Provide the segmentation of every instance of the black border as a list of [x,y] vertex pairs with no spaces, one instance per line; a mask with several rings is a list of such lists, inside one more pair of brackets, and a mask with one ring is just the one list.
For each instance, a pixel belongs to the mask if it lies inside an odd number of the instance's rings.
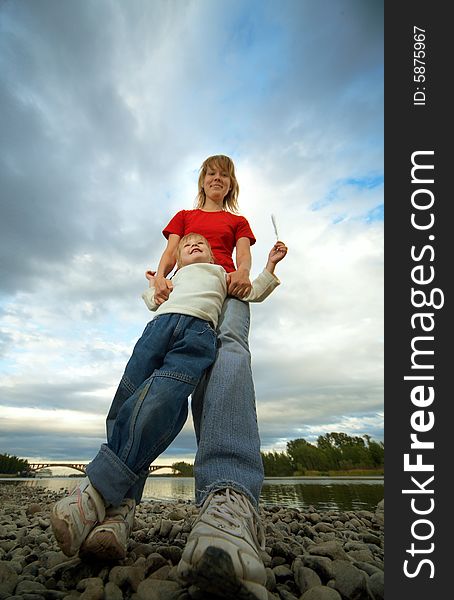
[[[454,530],[452,519],[453,492],[448,489],[450,477],[448,465],[452,436],[449,406],[452,402],[452,392],[449,388],[450,371],[454,373],[454,357],[449,344],[454,333],[450,311],[454,250],[450,242],[454,237],[451,225],[452,193],[449,189],[451,174],[449,139],[452,128],[448,106],[452,84],[451,49],[452,34],[447,3],[416,0],[387,3],[385,10],[385,312],[385,446],[386,450],[385,507],[386,574],[385,595],[388,600],[404,598],[421,599],[451,597],[450,540]],[[410,392],[415,383],[403,380],[404,376],[410,374],[411,340],[415,333],[410,324],[411,315],[417,310],[411,306],[411,269],[416,265],[410,254],[411,245],[421,246],[432,242],[435,252],[434,260],[435,278],[432,286],[443,289],[445,303],[443,307],[433,311],[435,320],[433,349],[435,399],[429,409],[435,414],[435,424],[432,430],[419,437],[435,444],[434,450],[424,452],[426,463],[431,456],[434,467],[432,488],[435,494],[415,496],[435,499],[434,511],[426,517],[432,521],[435,529],[432,538],[424,542],[412,539],[411,526],[418,517],[411,509],[411,496],[401,491],[412,487],[410,477],[417,474],[404,471],[403,455],[409,452],[411,427],[410,417],[417,408],[410,401]],[[411,181],[411,156],[414,151],[433,150],[434,183],[430,188],[435,193],[433,241],[427,241],[429,232],[415,230],[411,224],[411,195],[415,188]],[[422,85],[426,94],[425,106],[413,106],[413,94],[419,84],[413,81],[413,26],[426,29],[426,80]],[[410,578],[404,574],[403,563],[406,558],[412,561],[410,570],[414,573],[419,560],[427,558],[434,563],[434,578],[429,577],[432,568],[427,564],[421,566],[416,577]],[[434,551],[412,558],[406,551],[413,540],[418,548],[428,548],[434,542]],[[422,483],[431,473],[422,473],[417,476]]]

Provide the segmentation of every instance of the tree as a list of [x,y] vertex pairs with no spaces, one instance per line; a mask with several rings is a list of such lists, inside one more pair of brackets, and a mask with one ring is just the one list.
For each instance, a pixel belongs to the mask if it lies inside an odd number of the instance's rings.
[[273,451],[267,453],[261,452],[262,460],[264,468],[265,476],[273,476],[284,477],[293,475],[294,469],[291,461],[288,455],[284,452],[279,452]]
[[181,462],[176,462],[171,465],[172,471],[173,471],[173,475],[177,476],[192,477],[194,476],[193,465],[183,461],[179,461]]
[[30,471],[28,461],[25,459],[21,459],[15,456],[11,456],[8,454],[0,454],[0,473],[7,474],[16,474],[28,471]]
[[300,438],[287,443],[287,453],[289,456],[295,471],[302,474],[307,470],[324,470],[326,467],[326,462],[317,447],[311,444],[304,439]]
[[384,446],[383,442],[377,442],[373,441],[369,441],[368,447],[368,451],[371,459],[371,461],[374,467],[380,467],[384,466]]
[[318,447],[329,457],[334,469],[365,468],[383,465],[383,460],[380,464],[382,457],[379,450],[384,448],[372,440],[369,435],[357,436],[350,436],[344,433],[332,432],[323,436],[319,436],[317,443]]
[[342,458],[342,454],[340,449],[336,447],[334,439],[332,434],[326,434],[323,436],[319,436],[317,440],[317,446],[322,453],[325,457],[328,466],[327,469],[334,470],[340,469]]

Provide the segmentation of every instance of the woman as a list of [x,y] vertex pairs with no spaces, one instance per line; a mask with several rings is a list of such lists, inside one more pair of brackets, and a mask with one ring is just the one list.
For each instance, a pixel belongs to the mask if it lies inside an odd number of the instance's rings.
[[[178,567],[179,576],[209,592],[209,574],[203,565],[222,562],[215,571],[226,570],[230,556],[237,578],[261,600],[267,600],[265,568],[259,556],[264,537],[256,510],[263,480],[263,474],[248,342],[249,320],[249,304],[240,300],[250,292],[251,245],[256,241],[246,219],[237,214],[238,187],[233,162],[226,156],[208,157],[201,167],[197,208],[178,212],[163,231],[168,241],[154,279],[156,306],[165,303],[172,291],[172,281],[165,278],[174,269],[179,241],[190,232],[206,237],[211,246],[215,261],[227,271],[229,297],[224,302],[217,327],[217,348],[214,331],[212,339],[213,366],[195,390],[193,385],[186,397],[192,392],[192,408],[198,447],[194,467],[197,503],[202,508],[188,539]],[[169,444],[186,421],[187,402],[171,435],[167,435],[162,418],[140,420],[142,407],[150,412],[156,406],[151,401],[146,404],[147,389],[154,390],[157,368],[152,365],[146,342],[149,330],[152,337],[152,320],[136,346],[116,393],[107,417],[107,442],[86,469],[88,478],[73,493],[54,505],[51,519],[54,532],[64,552],[71,556],[78,551],[102,558],[119,559],[126,557],[129,535],[132,528],[136,503],[141,499],[149,465],[137,439],[147,444],[156,442],[140,435],[138,423],[159,428],[159,433]],[[158,374],[167,388],[166,378],[183,377],[168,369]],[[126,458],[135,452],[139,455],[133,470]],[[199,357],[194,361],[197,373],[205,368]],[[178,338],[180,328],[177,324],[168,344]],[[286,247],[277,243],[275,250],[285,256]],[[170,408],[176,412],[176,398],[172,395]],[[195,349],[192,360],[202,342],[196,337]],[[236,268],[231,258],[236,249]]]
[[[262,544],[263,535],[256,510],[264,476],[260,448],[248,338],[250,318],[249,305],[239,299],[250,292],[251,245],[255,243],[255,238],[246,219],[238,214],[238,197],[239,189],[233,161],[227,156],[220,155],[207,158],[200,168],[196,209],[178,212],[163,231],[168,242],[157,269],[155,302],[159,304],[167,299],[172,289],[172,282],[165,278],[175,266],[175,250],[182,236],[194,231],[206,237],[210,243],[217,263],[222,265],[229,274],[228,293],[232,296],[225,300],[218,327],[218,352],[213,366],[192,396],[192,411],[198,447],[194,466],[196,501],[202,508],[197,521],[191,532],[179,566],[179,572],[183,577],[197,581],[197,566],[208,546],[215,546],[229,553],[238,576],[257,597],[266,599],[264,567],[257,550]],[[236,269],[232,259],[234,249],[236,253]],[[246,555],[243,560],[239,560],[238,553]]]

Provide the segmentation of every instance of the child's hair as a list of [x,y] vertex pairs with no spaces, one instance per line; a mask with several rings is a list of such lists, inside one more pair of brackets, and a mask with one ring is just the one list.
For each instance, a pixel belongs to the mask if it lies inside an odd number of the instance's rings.
[[239,208],[238,204],[239,186],[235,174],[235,168],[232,159],[224,155],[215,155],[207,158],[203,163],[201,167],[198,182],[198,194],[196,200],[196,208],[201,208],[205,205],[206,197],[203,187],[204,179],[209,168],[213,166],[217,167],[222,170],[227,172],[231,180],[231,188],[223,200],[223,208],[233,213],[239,213]]
[[203,235],[197,233],[191,232],[180,239],[177,247],[176,254],[177,267],[180,268],[181,254],[182,249],[185,243],[192,239],[200,239],[204,241],[207,245],[210,251],[211,258],[213,263],[215,262],[210,243],[208,241]]

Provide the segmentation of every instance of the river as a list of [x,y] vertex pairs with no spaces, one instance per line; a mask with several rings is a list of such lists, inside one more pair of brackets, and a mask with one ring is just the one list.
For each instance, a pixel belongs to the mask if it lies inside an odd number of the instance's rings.
[[[279,505],[298,508],[305,510],[312,506],[318,511],[335,510],[347,511],[352,510],[368,510],[373,511],[380,500],[384,499],[384,478],[318,478],[297,477],[293,478],[265,478],[260,500],[265,505]],[[166,501],[185,500],[194,501],[194,479],[183,477],[169,477],[151,476],[147,480],[144,490],[143,501],[165,500]],[[63,489],[70,491],[79,482],[79,478],[69,477],[59,477],[41,478],[37,477],[33,479],[0,479],[0,484],[39,486],[56,491]]]

